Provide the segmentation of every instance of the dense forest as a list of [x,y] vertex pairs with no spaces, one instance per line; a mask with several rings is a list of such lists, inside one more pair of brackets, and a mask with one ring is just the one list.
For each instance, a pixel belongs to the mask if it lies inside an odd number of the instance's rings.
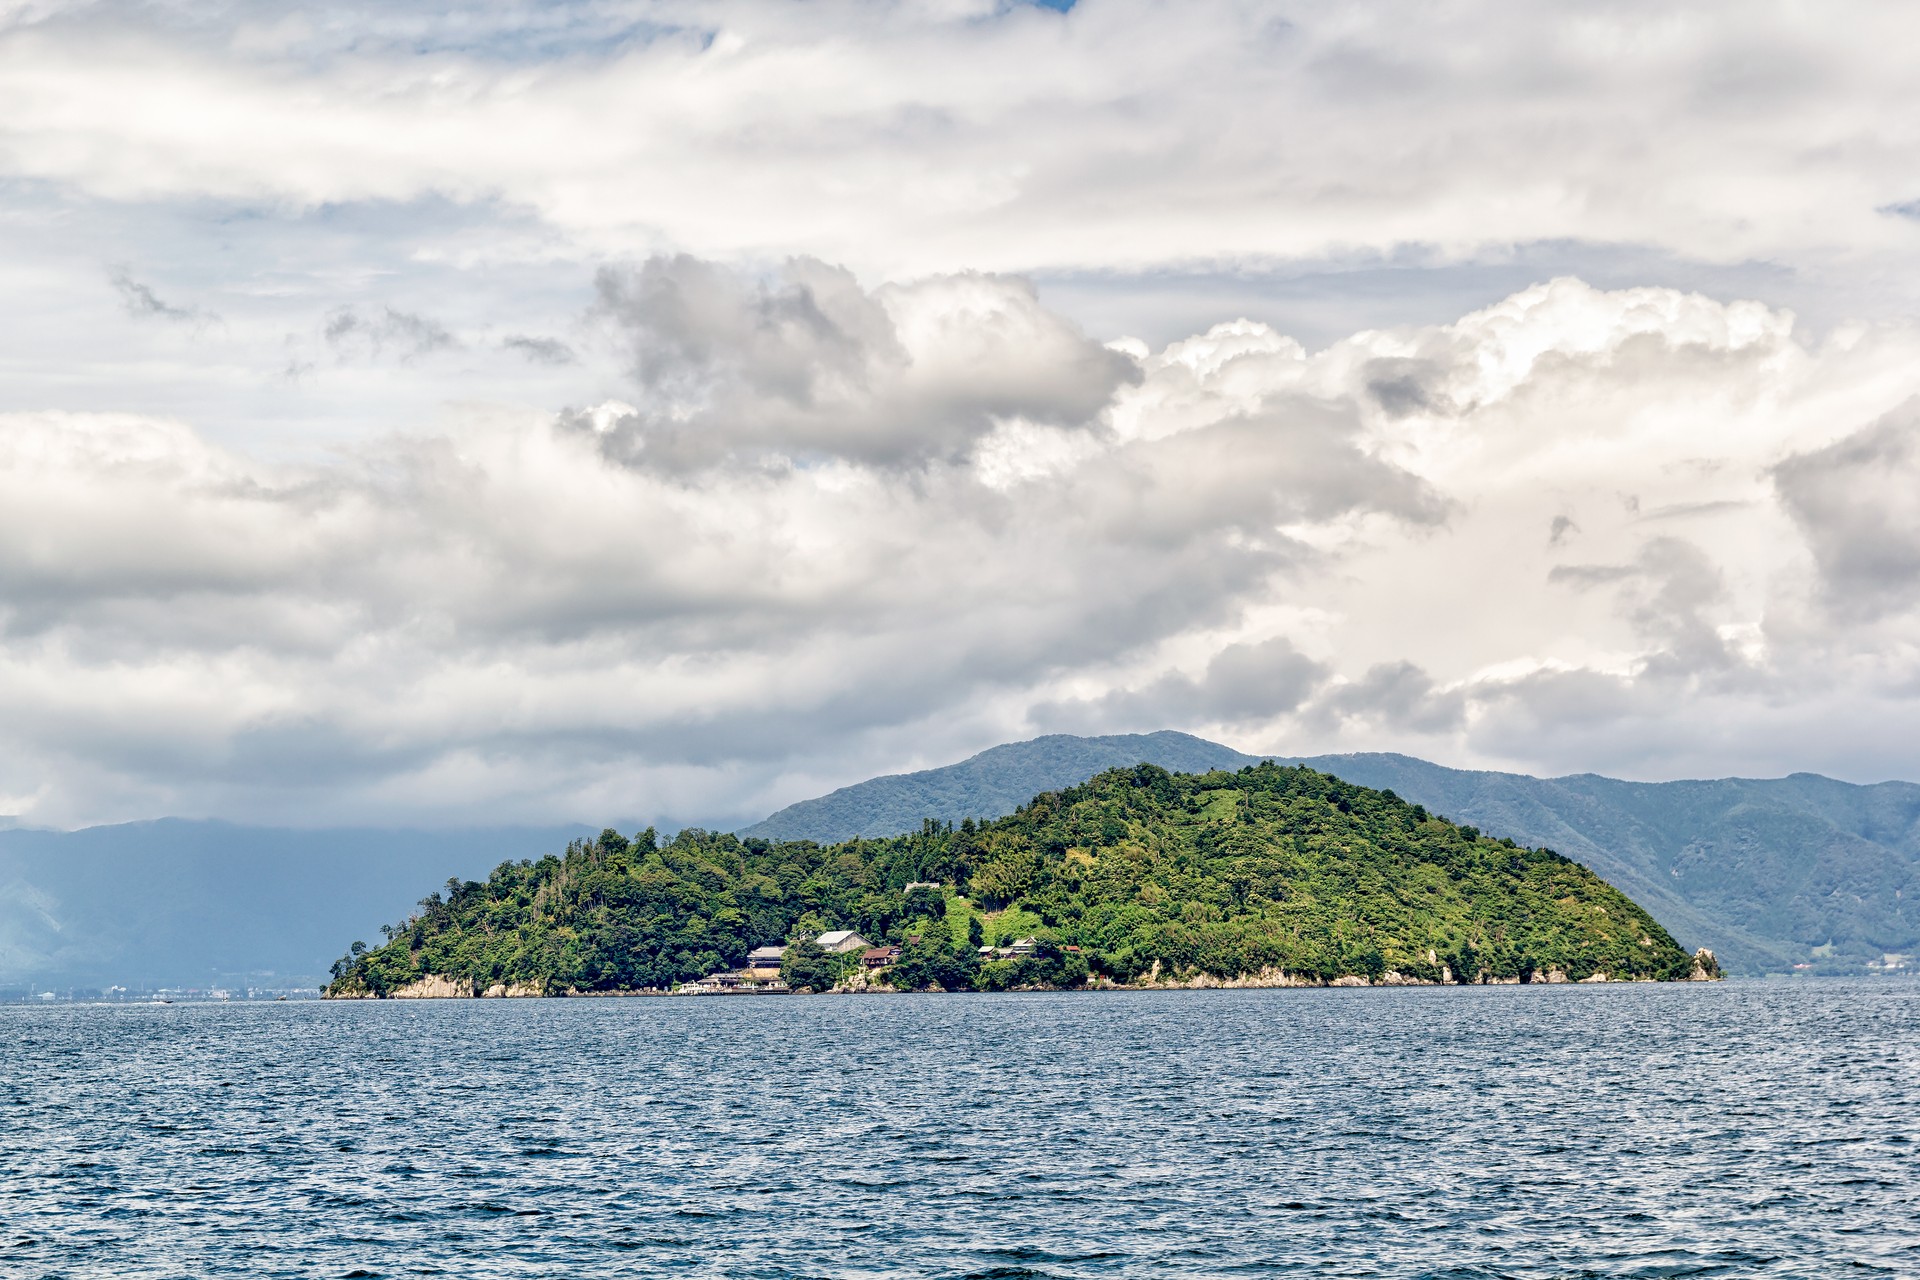
[[[485,882],[451,880],[373,949],[358,942],[335,966],[330,995],[384,995],[432,974],[477,988],[517,984],[551,993],[655,989],[739,965],[752,947],[797,941],[837,927],[907,947],[893,975],[896,985],[950,989],[1244,975],[1279,969],[1306,979],[1523,980],[1556,969],[1571,977],[1684,979],[1694,962],[1645,911],[1583,867],[1550,851],[1488,838],[1398,798],[1301,767],[1258,764],[1233,773],[1173,774],[1150,764],[1110,771],[990,822],[926,823],[914,834],[826,846],[685,830],[662,844],[650,829],[630,839],[610,830],[543,859],[502,863]],[[978,947],[1037,937],[1037,956],[982,962]]]

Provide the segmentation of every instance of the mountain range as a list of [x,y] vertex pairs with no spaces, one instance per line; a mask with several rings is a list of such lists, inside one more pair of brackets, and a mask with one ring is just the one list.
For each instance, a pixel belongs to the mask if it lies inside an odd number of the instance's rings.
[[[1052,736],[996,747],[952,766],[874,779],[787,807],[738,833],[745,837],[834,841],[912,831],[925,819],[995,818],[1012,812],[1039,793],[1075,785],[1108,768],[1147,762],[1177,772],[1240,768],[1264,758],[1306,765],[1530,846],[1547,846],[1592,868],[1650,911],[1685,947],[1709,946],[1734,973],[1885,971],[1920,951],[1920,786],[1899,781],[1862,786],[1804,773],[1785,778],[1637,783],[1584,774],[1557,778],[1452,769],[1402,755],[1256,756],[1180,732],[1100,737]],[[347,940],[372,939],[451,875],[479,880],[500,861],[556,852],[590,828],[576,825],[421,831],[356,829],[298,830],[164,819],[68,832],[0,828],[0,990],[79,985],[318,985]]]
[[929,816],[950,821],[1010,813],[1037,791],[1069,786],[1104,768],[1143,760],[1176,771],[1243,767],[1263,759],[1304,764],[1362,786],[1391,790],[1438,813],[1528,845],[1549,847],[1590,867],[1639,902],[1688,947],[1708,946],[1733,972],[1858,971],[1904,964],[1920,949],[1920,785],[1900,781],[1861,786],[1807,773],[1769,780],[1733,779],[1639,783],[1586,774],[1546,779],[1511,773],[1457,770],[1395,753],[1255,757],[1181,732],[1087,738],[1058,735],[992,748],[953,766],[869,780],[783,809],[741,834],[829,841],[896,833]]

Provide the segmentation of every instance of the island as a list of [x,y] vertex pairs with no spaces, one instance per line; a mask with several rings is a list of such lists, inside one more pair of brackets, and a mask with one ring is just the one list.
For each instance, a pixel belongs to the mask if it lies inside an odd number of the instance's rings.
[[926,822],[914,833],[828,845],[684,829],[663,843],[650,828],[631,839],[611,829],[542,859],[503,862],[484,882],[451,879],[373,948],[358,942],[334,965],[329,998],[1050,989],[1135,987],[1312,986],[1703,980],[1720,976],[1710,951],[1689,954],[1644,910],[1587,868],[1547,849],[1523,847],[1440,817],[1387,791],[1359,787],[1310,768],[1263,763],[1238,770],[1178,775],[1148,764],[1111,770],[991,822]]

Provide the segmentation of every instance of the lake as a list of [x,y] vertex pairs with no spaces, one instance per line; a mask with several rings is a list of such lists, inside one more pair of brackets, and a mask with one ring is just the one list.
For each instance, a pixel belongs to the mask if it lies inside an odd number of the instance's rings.
[[10,1277],[401,1276],[1057,1277],[1178,1276],[1606,1277],[1920,1275],[1920,983],[1823,981],[1800,983],[916,996],[16,1007],[0,1008],[0,1274]]

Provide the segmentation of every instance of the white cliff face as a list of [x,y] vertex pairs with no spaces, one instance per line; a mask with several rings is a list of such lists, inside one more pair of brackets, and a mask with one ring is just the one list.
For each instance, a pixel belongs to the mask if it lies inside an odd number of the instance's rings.
[[543,984],[537,982],[504,984],[496,983],[483,989],[475,981],[430,974],[391,992],[391,999],[504,998],[539,997],[545,994]]
[[413,982],[391,991],[391,999],[471,998],[478,993],[470,980],[458,980],[438,975],[429,974]]
[[[546,996],[547,988],[537,979],[531,983],[494,983],[484,990],[471,979],[457,979],[437,973],[429,973],[424,977],[388,992],[389,1000],[473,1000],[477,998],[521,998],[525,996]],[[376,1000],[378,996],[366,988],[329,993],[328,1000]]]

